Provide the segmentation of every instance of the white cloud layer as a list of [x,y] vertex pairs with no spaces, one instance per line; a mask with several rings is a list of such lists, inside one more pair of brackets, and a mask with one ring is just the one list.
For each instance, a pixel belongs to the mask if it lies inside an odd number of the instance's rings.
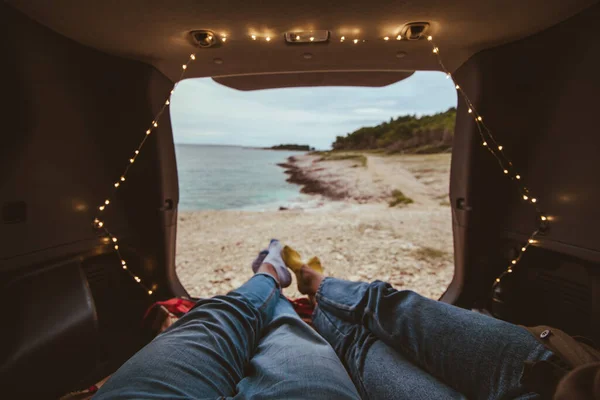
[[249,92],[238,91],[218,84],[210,79],[191,79],[181,82],[173,95],[170,107],[175,143],[218,144],[253,146],[268,146],[284,143],[308,144],[321,149],[328,149],[337,135],[344,135],[364,126],[373,126],[398,115],[411,114],[421,115],[443,111],[457,104],[456,92],[451,81],[446,79],[442,72],[417,72],[408,79],[383,88],[345,87],[326,87],[275,89]]

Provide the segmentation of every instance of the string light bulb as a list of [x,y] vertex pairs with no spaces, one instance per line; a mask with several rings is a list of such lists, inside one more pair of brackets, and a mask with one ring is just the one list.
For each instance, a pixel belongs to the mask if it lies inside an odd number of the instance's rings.
[[265,40],[268,42],[272,41],[271,40],[271,37],[269,36],[267,36]]
[[343,36],[340,38],[340,42],[344,42],[345,40],[345,36]]
[[383,38],[385,42],[386,41],[389,41],[389,37],[387,36]]
[[224,43],[227,41],[227,37],[225,36],[223,36],[221,40],[222,40],[223,44]]
[[[123,271],[124,269],[150,296],[154,290],[146,287],[141,283],[141,279],[132,273],[128,268],[125,260],[123,260],[119,252],[119,246],[115,243],[119,240],[111,234],[105,227],[106,236],[103,238],[103,242],[107,244],[112,241],[114,244],[114,248],[120,260]],[[158,127],[158,121],[166,107],[170,104],[170,99],[168,98],[164,101],[164,106],[159,110],[151,124],[151,128],[146,130],[146,134],[134,152],[135,156],[129,160],[132,165],[146,141],[147,137],[151,133],[152,129]],[[130,166],[127,166],[117,182],[113,183],[114,188],[120,188],[120,182],[124,182],[126,178],[125,176],[129,170]],[[188,64],[196,59],[195,54],[190,54],[190,58],[188,62],[182,65],[183,72],[182,73],[179,81],[181,81],[184,77]],[[102,221],[96,216],[93,221],[93,226],[97,229],[104,227],[104,222]],[[104,203],[97,208],[101,213],[110,202],[107,198]],[[170,96],[173,95],[177,82],[170,91]]]
[[[484,119],[478,113],[465,91],[461,89],[458,93],[463,99],[468,107],[468,114],[474,114],[478,130],[484,147],[488,146],[488,139],[499,151],[493,151],[489,148],[490,152],[497,160],[502,168],[504,174],[518,181],[521,181],[521,176],[517,174],[511,176],[506,166],[512,167],[513,165],[511,161],[503,151],[503,145],[498,145],[492,133],[486,125],[480,122]],[[433,52],[436,56],[437,60],[442,72],[446,73],[446,77],[450,79],[450,72],[446,68],[439,53],[439,49],[432,41],[433,37],[429,36],[427,38],[431,44]],[[520,257],[511,261],[511,265],[501,274],[495,280],[492,289],[496,288],[496,285],[500,283],[503,277],[507,274],[513,271],[512,267],[520,261]],[[533,232],[528,241],[529,244],[534,243],[534,238],[541,230],[546,228],[546,222],[550,219],[545,215],[539,215],[542,223],[538,229]],[[521,191],[524,201],[529,199],[527,187],[521,185]],[[531,198],[530,204],[536,205],[537,198]],[[526,251],[528,245],[521,247],[522,252]],[[460,86],[454,81],[457,91]]]
[[400,41],[402,38],[402,36],[401,35],[397,35],[396,40]]
[[354,44],[357,44],[359,40],[357,39],[355,39],[353,40]]
[[[445,66],[440,55],[440,49],[432,42],[433,38],[428,35],[427,40],[431,42],[432,50],[436,57],[442,72],[446,74],[447,79],[453,78],[453,82],[458,91],[458,95],[463,98],[467,106],[467,110],[469,114],[474,114],[474,119],[476,123],[483,147],[486,147],[499,163],[504,174],[518,181],[521,181],[521,176],[513,174],[508,170],[514,168],[511,161],[503,151],[503,146],[498,144],[491,131],[486,125],[482,123],[483,117],[479,114],[465,91],[461,89]],[[511,261],[511,265],[501,274],[496,278],[492,287],[494,289],[505,275],[513,271],[512,267],[520,261],[520,257]],[[545,223],[535,230],[530,237],[529,244],[533,243],[533,239],[541,230],[546,228]],[[527,187],[521,186],[521,193],[525,200],[529,199]],[[488,140],[499,151],[493,151],[488,147]],[[542,214],[540,218],[542,222],[548,221],[548,217]],[[532,198],[529,204],[536,204],[538,199]],[[520,248],[523,252],[527,250],[527,245]]]
[[315,39],[314,37],[310,37],[309,39],[312,43]]
[[258,39],[257,38],[256,35],[251,35],[251,39],[254,40]]

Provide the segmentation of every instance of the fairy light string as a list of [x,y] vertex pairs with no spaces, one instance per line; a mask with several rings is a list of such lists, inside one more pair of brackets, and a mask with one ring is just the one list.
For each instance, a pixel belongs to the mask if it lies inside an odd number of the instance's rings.
[[[537,242],[536,238],[539,234],[547,229],[550,219],[541,209],[539,205],[539,199],[533,195],[525,183],[524,177],[516,169],[507,154],[504,146],[498,142],[486,124],[482,116],[462,88],[455,80],[452,74],[445,66],[442,60],[439,47],[435,43],[432,36],[428,36],[427,41],[431,44],[433,52],[441,69],[454,84],[458,94],[468,107],[468,112],[474,119],[481,141],[481,146],[489,152],[497,161],[503,173],[517,185],[522,200],[536,211],[538,218],[538,225],[503,272],[495,279],[492,288],[492,292],[505,276],[512,273],[529,247]],[[142,287],[151,296],[156,288],[150,288],[134,273],[130,270],[119,248],[118,238],[107,229],[102,218],[104,212],[114,199],[119,188],[125,184],[127,175],[130,169],[135,162],[148,138],[158,126],[161,116],[170,104],[171,97],[179,82],[183,79],[190,64],[197,58],[192,53],[186,63],[182,65],[182,70],[179,78],[175,83],[168,97],[152,121],[139,144],[133,153],[119,178],[113,185],[112,192],[97,209],[97,213],[93,222],[94,227],[104,233],[106,239],[113,247],[120,261],[122,269],[128,273],[134,281]],[[384,42],[391,42],[393,37],[397,41],[404,39],[401,35],[383,37]],[[257,34],[252,34],[249,38],[255,42],[258,38]],[[271,42],[272,38],[269,34],[264,37],[265,42]],[[224,33],[220,39],[223,43],[228,39]],[[355,44],[359,43],[361,39],[355,38],[350,41]],[[344,36],[340,36],[341,44],[348,39]]]
[[143,147],[151,134],[158,128],[160,119],[164,112],[170,104],[172,95],[179,82],[183,79],[189,66],[196,58],[195,54],[191,54],[186,63],[182,65],[182,70],[178,80],[174,83],[173,87],[164,103],[153,119],[140,142],[129,159],[128,162],[120,176],[113,185],[111,193],[97,208],[97,211],[93,221],[93,226],[104,234],[106,240],[114,249],[120,261],[121,267],[137,284],[141,286],[148,295],[152,295],[156,289],[154,286],[148,287],[142,279],[130,270],[124,257],[120,250],[118,238],[108,230],[102,216],[106,210],[113,202],[119,189],[127,182],[127,175],[133,165],[140,154]]
[[439,47],[435,43],[432,36],[428,36],[427,39],[431,44],[433,53],[436,57],[441,70],[445,73],[447,78],[452,79],[458,94],[468,106],[468,112],[474,119],[481,141],[481,146],[487,150],[497,161],[503,173],[517,185],[521,198],[527,204],[534,209],[538,217],[538,226],[529,236],[526,242],[521,246],[516,255],[510,262],[506,268],[494,281],[492,287],[492,293],[506,275],[513,273],[514,269],[521,260],[524,254],[531,245],[537,242],[536,237],[548,228],[549,218],[541,209],[539,205],[539,199],[531,193],[525,182],[524,178],[516,169],[508,156],[503,145],[498,143],[491,131],[484,121],[483,117],[477,110],[471,101],[468,96],[456,81],[451,73],[445,66],[442,60]]

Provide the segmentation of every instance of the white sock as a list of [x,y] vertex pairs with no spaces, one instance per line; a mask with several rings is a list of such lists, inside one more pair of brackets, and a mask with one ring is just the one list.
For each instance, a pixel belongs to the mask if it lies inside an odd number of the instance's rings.
[[263,263],[267,263],[273,265],[278,276],[280,285],[283,288],[288,287],[291,283],[291,276],[290,272],[287,268],[281,256],[283,248],[282,244],[276,239],[272,239],[269,245],[268,249],[269,253],[268,254],[263,261]]

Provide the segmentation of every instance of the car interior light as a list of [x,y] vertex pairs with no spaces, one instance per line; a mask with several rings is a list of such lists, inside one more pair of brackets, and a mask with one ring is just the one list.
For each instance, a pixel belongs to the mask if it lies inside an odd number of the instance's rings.
[[327,30],[318,30],[314,31],[309,31],[291,32],[284,33],[285,41],[290,44],[307,43],[320,43],[327,42],[330,37],[330,32]]

